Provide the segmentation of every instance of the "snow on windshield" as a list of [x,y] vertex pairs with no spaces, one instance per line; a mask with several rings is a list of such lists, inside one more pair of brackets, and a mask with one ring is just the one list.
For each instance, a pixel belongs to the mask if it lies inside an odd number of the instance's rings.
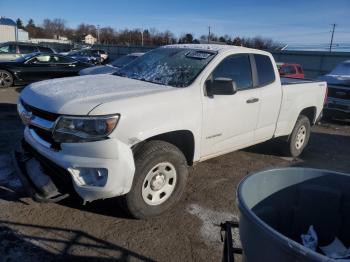
[[333,70],[330,74],[333,75],[350,76],[350,60],[348,61],[343,62],[340,64],[334,69]]
[[127,65],[115,74],[126,77],[159,84],[180,87],[185,87],[192,83],[197,76],[213,58],[216,53],[212,51],[181,48],[158,48],[146,54]]

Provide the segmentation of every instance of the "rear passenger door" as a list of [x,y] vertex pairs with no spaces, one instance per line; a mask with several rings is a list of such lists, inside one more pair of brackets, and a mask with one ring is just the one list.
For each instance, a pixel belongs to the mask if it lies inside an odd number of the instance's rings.
[[276,75],[277,69],[272,60],[270,56],[259,54],[254,54],[254,60],[256,68],[256,72],[257,76],[256,85],[259,91],[260,104],[259,115],[255,132],[254,139],[255,143],[267,140],[273,137],[275,130],[278,117],[280,109],[282,98],[282,91],[281,84]]
[[81,68],[80,67],[80,63],[77,61],[69,57],[53,54],[55,55],[51,55],[51,60],[53,64],[53,74],[55,78],[61,77],[76,76]]
[[251,145],[254,139],[254,133],[259,113],[259,90],[254,88],[251,55],[247,54],[230,55],[220,62],[212,72],[206,81],[213,81],[214,79],[227,78],[232,79],[236,84],[238,91],[232,95],[214,95],[213,97],[205,96],[203,100],[203,127],[201,153],[202,160],[216,155],[225,153]]

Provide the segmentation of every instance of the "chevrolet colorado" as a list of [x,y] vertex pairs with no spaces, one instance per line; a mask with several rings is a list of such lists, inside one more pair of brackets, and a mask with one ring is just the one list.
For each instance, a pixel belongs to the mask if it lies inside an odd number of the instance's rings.
[[311,125],[315,123],[321,114],[326,96],[326,83],[292,79],[280,79],[277,67],[271,54],[263,51],[234,46],[185,44],[165,46],[153,50],[111,75],[95,75],[49,80],[28,85],[21,93],[18,103],[18,111],[25,125],[24,138],[21,149],[13,153],[16,170],[31,196],[40,201],[59,201],[75,191],[85,202],[120,196],[128,210],[135,218],[145,218],[158,215],[173,206],[180,198],[185,188],[189,165],[278,137],[285,139],[286,149],[291,156],[298,156],[308,143]]

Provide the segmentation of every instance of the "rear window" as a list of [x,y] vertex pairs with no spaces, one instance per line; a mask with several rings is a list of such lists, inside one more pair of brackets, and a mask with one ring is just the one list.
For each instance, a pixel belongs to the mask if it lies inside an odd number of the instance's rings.
[[263,86],[271,83],[275,81],[275,74],[274,70],[270,57],[264,55],[260,55],[256,54],[254,56],[256,64],[258,77],[258,84],[259,86]]
[[38,50],[36,46],[26,45],[19,45],[19,53],[22,54],[27,54],[35,52],[38,52]]

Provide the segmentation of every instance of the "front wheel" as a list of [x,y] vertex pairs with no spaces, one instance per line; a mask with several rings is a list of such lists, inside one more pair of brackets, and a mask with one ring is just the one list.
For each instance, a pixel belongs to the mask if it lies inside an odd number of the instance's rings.
[[131,215],[137,218],[147,218],[156,216],[161,214],[176,204],[180,199],[184,191],[188,175],[187,161],[182,152],[175,146],[169,143],[162,141],[150,141],[143,145],[135,154],[135,163],[136,169],[133,183],[131,191],[125,197],[126,206]]
[[298,157],[302,152],[308,143],[311,131],[311,125],[309,120],[306,116],[302,115],[301,114],[298,118],[294,128],[288,140],[287,150],[287,154],[290,156],[294,157]]

